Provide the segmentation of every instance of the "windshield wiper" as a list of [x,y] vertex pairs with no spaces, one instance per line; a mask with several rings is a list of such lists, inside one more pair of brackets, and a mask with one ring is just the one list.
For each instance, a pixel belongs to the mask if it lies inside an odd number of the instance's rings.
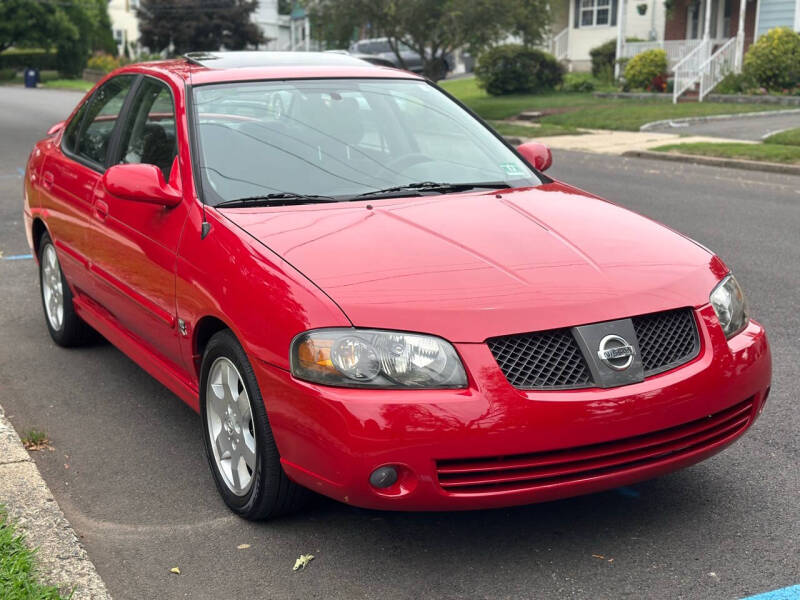
[[290,205],[335,202],[339,201],[332,197],[328,196],[308,194],[302,194],[290,192],[278,192],[264,195],[260,195],[227,200],[215,205],[217,207],[237,207],[267,205]]
[[511,187],[507,183],[498,181],[494,182],[452,183],[432,182],[419,182],[372,191],[361,194],[357,197],[361,198],[395,194],[402,192],[422,193],[426,192],[446,194],[460,192],[478,188],[501,189],[505,189]]

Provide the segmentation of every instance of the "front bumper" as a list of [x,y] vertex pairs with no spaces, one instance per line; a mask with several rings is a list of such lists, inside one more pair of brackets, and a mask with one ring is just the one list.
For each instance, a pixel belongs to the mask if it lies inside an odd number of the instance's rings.
[[[710,305],[696,311],[701,341],[701,353],[689,363],[641,382],[616,388],[528,392],[515,389],[506,380],[485,344],[456,344],[470,377],[469,387],[461,390],[369,390],[333,388],[300,382],[285,371],[261,362],[254,364],[285,471],[291,479],[315,491],[355,506],[395,510],[443,510],[474,509],[532,503],[599,491],[650,478],[696,463],[718,452],[741,436],[763,410],[771,380],[771,358],[765,330],[753,320],[743,332],[726,341]],[[368,483],[370,472],[382,465],[394,465],[401,474],[396,485],[379,491]]]

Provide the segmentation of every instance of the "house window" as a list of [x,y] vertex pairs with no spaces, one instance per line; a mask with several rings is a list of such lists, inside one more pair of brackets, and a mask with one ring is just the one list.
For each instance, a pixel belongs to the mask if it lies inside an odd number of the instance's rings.
[[580,19],[579,21],[580,27],[605,26],[611,24],[611,0],[580,0]]

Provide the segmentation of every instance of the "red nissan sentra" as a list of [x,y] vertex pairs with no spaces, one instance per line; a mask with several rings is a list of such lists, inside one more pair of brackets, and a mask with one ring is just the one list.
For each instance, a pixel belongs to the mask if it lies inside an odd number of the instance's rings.
[[45,321],[56,344],[75,346],[94,328],[200,413],[210,470],[225,502],[235,513],[258,520],[301,507],[311,490],[355,506],[403,510],[475,509],[537,502],[603,490],[660,475],[706,459],[738,439],[761,413],[770,387],[771,357],[764,329],[749,317],[742,290],[722,260],[697,243],[657,223],[543,174],[552,161],[546,147],[531,142],[514,149],[480,120],[426,79],[338,54],[208,53],[165,62],[129,66],[111,73],[35,147],[26,166],[24,226],[38,261]]

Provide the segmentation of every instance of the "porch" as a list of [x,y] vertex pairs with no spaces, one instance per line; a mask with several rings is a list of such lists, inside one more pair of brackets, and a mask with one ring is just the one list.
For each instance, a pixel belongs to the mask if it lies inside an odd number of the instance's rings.
[[667,14],[664,26],[664,39],[642,42],[625,42],[625,19],[620,20],[617,55],[624,58],[631,58],[644,51],[656,48],[666,50],[669,71],[674,74],[673,102],[690,89],[697,88],[699,102],[730,72],[739,72],[742,66],[744,53],[755,38],[757,6],[759,0],[673,0]]

